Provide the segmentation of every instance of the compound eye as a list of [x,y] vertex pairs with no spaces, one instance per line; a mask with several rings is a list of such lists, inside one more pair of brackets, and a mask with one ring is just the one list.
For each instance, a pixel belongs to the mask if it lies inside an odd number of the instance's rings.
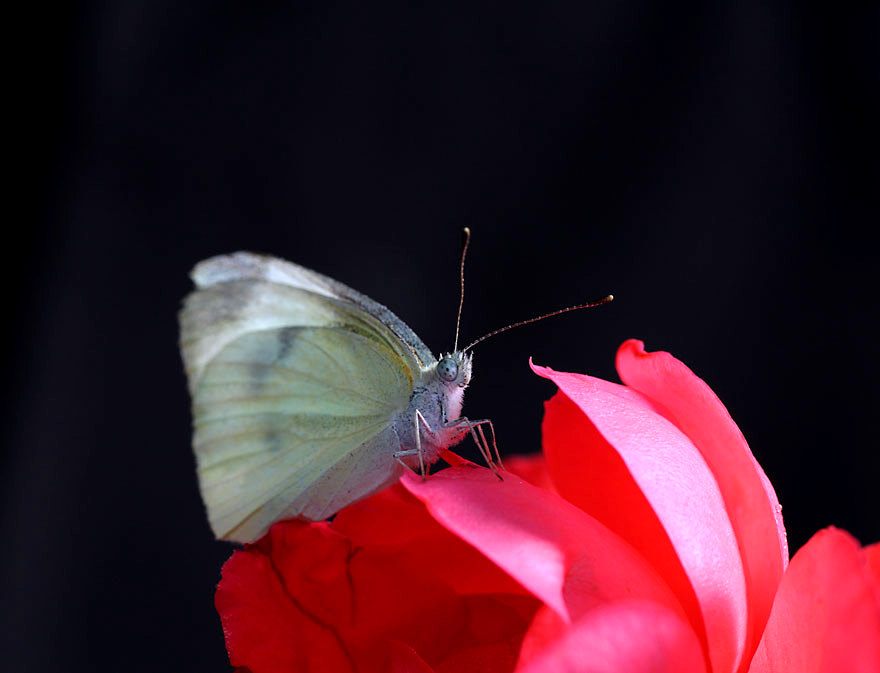
[[441,379],[447,382],[451,382],[455,381],[458,375],[458,365],[451,357],[444,357],[438,362],[437,369],[438,374]]

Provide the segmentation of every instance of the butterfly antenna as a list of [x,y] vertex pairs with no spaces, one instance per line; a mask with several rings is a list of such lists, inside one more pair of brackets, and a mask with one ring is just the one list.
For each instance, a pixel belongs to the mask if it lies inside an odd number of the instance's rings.
[[561,309],[522,321],[517,322],[495,330],[481,337],[464,348],[462,352],[466,352],[479,343],[491,337],[514,328],[538,321],[564,313],[581,309],[593,307],[608,303],[613,300],[613,295],[609,295],[598,300],[582,304]]
[[457,352],[457,346],[459,339],[460,326],[464,295],[464,271],[465,261],[470,239],[470,229],[466,226],[463,230],[463,241],[460,265],[460,301],[457,315],[455,337],[453,352]]

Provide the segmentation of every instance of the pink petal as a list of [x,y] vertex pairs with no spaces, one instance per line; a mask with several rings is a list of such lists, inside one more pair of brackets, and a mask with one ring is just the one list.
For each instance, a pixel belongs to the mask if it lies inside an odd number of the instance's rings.
[[631,547],[594,519],[553,494],[529,484],[509,473],[505,473],[503,482],[485,468],[461,467],[447,469],[423,481],[408,472],[400,480],[410,492],[425,502],[431,514],[445,527],[475,547],[568,621],[605,602],[625,597],[652,600],[668,606],[673,611],[682,611],[676,599],[654,570]]
[[652,401],[633,390],[592,377],[558,372],[533,365],[534,372],[555,382],[561,392],[547,404],[544,426],[544,447],[553,480],[562,495],[626,539],[654,564],[680,599],[697,634],[705,643],[715,673],[735,672],[743,654],[747,624],[747,610],[745,580],[737,543],[718,485],[700,453],[686,435],[664,417]]
[[762,639],[749,669],[750,673],[786,673],[793,670],[799,673],[875,673],[880,670],[880,596],[877,591],[877,579],[872,568],[871,552],[861,549],[857,541],[844,531],[832,527],[818,532],[796,553],[783,577]]
[[563,635],[525,666],[517,669],[518,673],[700,673],[706,670],[701,646],[690,626],[677,615],[657,604],[635,601],[621,601],[598,607],[573,624]]
[[681,362],[666,352],[646,353],[642,341],[628,340],[620,348],[617,355],[617,368],[624,383],[660,404],[666,417],[688,436],[703,456],[718,484],[736,535],[745,570],[750,612],[747,649],[753,649],[763,630],[781,577],[788,560],[786,535],[776,494],[761,467],[756,461],[739,429],[723,405],[707,384]]

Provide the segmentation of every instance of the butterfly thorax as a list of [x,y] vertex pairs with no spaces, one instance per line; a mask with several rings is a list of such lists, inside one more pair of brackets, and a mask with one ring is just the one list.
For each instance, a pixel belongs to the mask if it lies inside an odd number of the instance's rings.
[[[432,464],[439,459],[441,451],[459,443],[464,436],[459,425],[453,423],[461,418],[464,390],[470,381],[472,356],[459,351],[443,356],[440,360],[421,370],[419,380],[415,383],[408,407],[394,416],[391,423],[400,443],[399,451],[414,451],[420,448],[425,464]],[[403,458],[404,462],[415,470],[419,470],[419,458],[416,452]]]

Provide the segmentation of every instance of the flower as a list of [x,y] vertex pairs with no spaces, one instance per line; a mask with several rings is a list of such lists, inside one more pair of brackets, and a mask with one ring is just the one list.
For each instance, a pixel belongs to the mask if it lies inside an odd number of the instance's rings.
[[221,616],[231,663],[257,673],[304,671],[442,671],[513,670],[522,638],[541,603],[487,558],[433,520],[421,502],[397,485],[341,511],[331,524],[286,521],[275,524],[263,539],[238,551],[226,562],[216,596],[216,606]]
[[880,670],[880,546],[862,547],[847,533],[831,528],[819,532],[789,561],[777,496],[732,419],[708,386],[668,353],[646,353],[639,341],[626,341],[617,354],[617,368],[625,385],[534,366],[536,373],[553,381],[560,390],[546,405],[542,457],[511,459],[503,482],[486,469],[463,463],[423,480],[407,473],[396,485],[339,513],[332,523],[280,522],[265,538],[234,553],[224,567],[216,597],[232,665],[260,673],[318,670],[411,673],[487,671],[549,672],[612,671],[744,673]]

